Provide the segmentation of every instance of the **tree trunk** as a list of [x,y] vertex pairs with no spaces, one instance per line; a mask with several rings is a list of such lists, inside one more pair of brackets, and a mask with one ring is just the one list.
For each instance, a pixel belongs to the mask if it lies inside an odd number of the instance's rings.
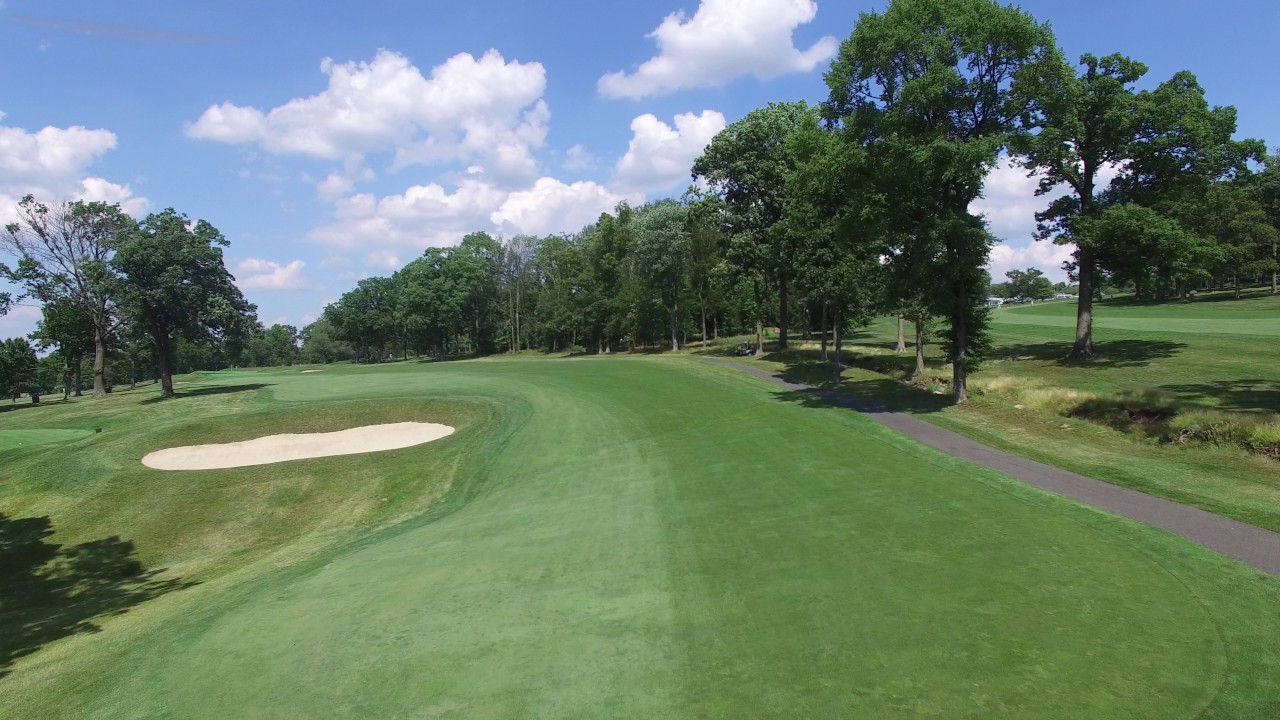
[[812,339],[811,316],[809,302],[805,302],[803,310],[803,333],[802,337],[805,341]]
[[[1277,294],[1280,290],[1280,273],[1273,269],[1271,285],[1271,294]],[[1278,260],[1277,251],[1277,241],[1273,241],[1273,261]]]
[[1238,300],[1241,296],[1241,285],[1239,276],[1238,274],[1234,276],[1234,299]]
[[968,333],[967,320],[968,304],[967,289],[962,285],[956,288],[955,305],[952,310],[952,330],[954,334],[952,366],[953,402],[959,404],[966,402],[968,398],[967,389],[967,367]]
[[705,349],[708,347],[707,320],[705,302],[701,307],[701,326],[702,348]]
[[672,350],[677,352],[680,348],[677,317],[678,311],[678,304],[673,304],[670,314]]
[[[83,397],[82,388],[82,357],[77,356],[75,359],[74,370],[74,384],[75,388],[74,393],[75,397]],[[101,379],[95,373],[95,386]],[[105,386],[102,393],[105,397]],[[98,396],[95,387],[95,397]],[[96,366],[96,358],[95,363]]]
[[1077,319],[1074,345],[1069,355],[1071,359],[1090,359],[1094,354],[1094,348],[1092,340],[1092,308],[1094,297],[1094,270],[1092,258],[1082,253],[1079,264],[1079,285],[1077,309]]
[[166,338],[157,340],[158,368],[162,390],[161,396],[166,399],[175,397],[172,375],[173,361],[170,342]]
[[758,280],[754,284],[756,307],[756,344],[754,356],[758,358],[763,357],[763,323],[761,315],[761,294]]
[[905,331],[905,315],[899,314],[897,318],[897,339],[896,354],[903,354],[906,350],[904,329]]
[[915,346],[916,364],[914,376],[921,376],[925,371],[924,340],[924,322],[921,318],[914,321],[915,335]]
[[778,350],[783,351],[788,349],[788,335],[789,301],[788,284],[786,276],[784,272],[779,279],[779,327]]
[[822,305],[820,326],[821,342],[821,359],[824,363],[829,361],[828,352],[827,327],[827,313],[828,303],[824,301]]
[[838,308],[833,312],[834,328],[834,371],[833,380],[836,384],[840,384],[842,373],[842,356],[843,326],[841,314]]
[[105,323],[94,322],[94,357],[93,374],[94,378],[93,397],[102,397],[106,396],[105,381],[105,354],[107,342]]
[[64,364],[63,375],[64,387],[63,400],[67,401],[71,395],[72,389],[72,374],[69,362],[64,357]]

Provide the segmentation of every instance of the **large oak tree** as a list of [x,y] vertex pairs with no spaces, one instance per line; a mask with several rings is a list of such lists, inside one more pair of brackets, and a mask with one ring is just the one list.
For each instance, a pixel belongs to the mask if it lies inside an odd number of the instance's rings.
[[224,262],[222,248],[230,244],[213,225],[202,219],[193,223],[184,215],[171,208],[147,217],[138,228],[119,239],[110,266],[118,274],[112,286],[122,308],[147,334],[156,347],[163,397],[174,397],[172,374],[176,365],[176,344],[179,338],[194,341],[235,333],[247,333],[252,326],[254,307],[245,300]]
[[863,13],[825,78],[831,94],[825,108],[829,119],[843,127],[848,141],[866,146],[876,166],[897,232],[897,253],[916,273],[915,290],[925,290],[932,308],[949,322],[943,342],[953,369],[953,398],[957,403],[967,400],[967,377],[989,348],[985,307],[981,306],[986,264],[992,240],[983,220],[969,212],[970,205],[980,195],[986,175],[1036,112],[1035,89],[1062,66],[1051,30],[1023,11],[989,0],[894,0],[884,13]]

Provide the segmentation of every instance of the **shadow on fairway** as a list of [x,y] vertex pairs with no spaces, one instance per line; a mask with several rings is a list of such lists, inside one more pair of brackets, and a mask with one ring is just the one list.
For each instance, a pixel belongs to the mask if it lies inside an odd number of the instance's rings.
[[180,392],[176,392],[175,398],[165,398],[158,396],[142,401],[141,404],[151,404],[171,400],[195,397],[210,396],[255,391],[273,386],[269,383],[254,383],[250,384],[213,386]]
[[1095,357],[1084,361],[1067,358],[1073,345],[1069,342],[1051,342],[1031,344],[1008,344],[997,346],[992,353],[992,359],[997,361],[1038,360],[1052,361],[1062,366],[1085,368],[1091,367],[1108,368],[1139,367],[1145,366],[1156,360],[1172,358],[1188,346],[1184,343],[1158,340],[1116,340],[1095,343]]
[[0,678],[8,675],[14,661],[38,650],[47,643],[75,634],[101,631],[93,619],[125,613],[134,606],[169,592],[193,586],[198,583],[158,578],[163,569],[146,570],[135,557],[133,543],[112,537],[65,547],[47,541],[54,531],[49,517],[12,518],[0,513]]
[[1280,412],[1280,385],[1273,381],[1258,379],[1212,381],[1201,383],[1162,385],[1161,388],[1196,401],[1217,400],[1222,408],[1232,410]]

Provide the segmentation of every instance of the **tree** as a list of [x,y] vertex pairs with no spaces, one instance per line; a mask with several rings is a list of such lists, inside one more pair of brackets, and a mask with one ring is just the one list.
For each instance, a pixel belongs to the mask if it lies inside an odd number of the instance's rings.
[[831,93],[824,109],[829,120],[843,127],[847,141],[868,148],[895,228],[893,255],[912,271],[914,282],[903,288],[926,294],[935,313],[947,319],[944,348],[953,369],[953,400],[967,400],[967,377],[989,350],[983,270],[993,241],[982,219],[969,213],[970,204],[980,195],[985,175],[1026,126],[1037,107],[1033,90],[1061,66],[1051,30],[1024,12],[989,0],[894,0],[884,13],[863,13],[851,37],[845,41],[825,78]]
[[1005,273],[1007,280],[1005,297],[1014,298],[1022,297],[1034,300],[1043,300],[1051,298],[1055,292],[1052,282],[1044,276],[1043,272],[1036,268],[1029,268],[1025,270],[1011,270]]
[[1213,183],[1196,211],[1187,219],[1187,223],[1196,231],[1209,238],[1215,247],[1214,261],[1203,269],[1212,277],[1232,278],[1237,300],[1241,295],[1242,280],[1276,272],[1277,266],[1274,249],[1280,231],[1274,226],[1252,188],[1253,176],[1246,176],[1229,181]]
[[22,393],[30,393],[33,405],[39,403],[38,371],[39,367],[35,350],[25,338],[10,338],[0,342],[0,393],[12,400]]
[[1026,169],[1040,173],[1037,195],[1047,195],[1065,184],[1071,192],[1052,201],[1047,209],[1037,214],[1038,227],[1036,239],[1075,245],[1072,271],[1080,285],[1077,309],[1076,336],[1070,357],[1081,358],[1092,356],[1092,309],[1096,271],[1112,248],[1084,232],[1078,218],[1095,218],[1104,206],[1099,197],[1109,188],[1101,175],[1123,165],[1129,159],[1139,124],[1137,111],[1138,95],[1132,85],[1148,71],[1145,65],[1117,53],[1100,59],[1087,53],[1080,58],[1082,69],[1078,75],[1065,66],[1041,87],[1042,109],[1039,134],[1022,136],[1018,143]]
[[785,183],[783,228],[796,248],[795,259],[797,286],[821,303],[824,357],[828,313],[834,329],[834,380],[839,383],[842,372],[842,345],[845,328],[865,324],[883,302],[886,270],[880,259],[887,251],[879,225],[879,200],[867,175],[866,155],[859,146],[843,142],[837,133],[820,127],[817,116],[811,116],[787,139],[788,151],[795,163]]
[[300,358],[303,363],[314,364],[327,364],[331,362],[353,359],[354,354],[350,346],[336,338],[335,332],[330,320],[325,317],[321,317],[301,330],[300,335],[301,343]]
[[[788,153],[786,139],[810,118],[816,117],[816,110],[803,102],[793,103],[772,103],[749,114],[718,133],[692,168],[692,176],[706,181],[710,193],[721,201],[718,215],[723,229],[730,237],[726,257],[739,271],[742,278],[752,283],[758,309],[762,304],[762,283],[776,283],[778,298],[779,349],[787,349],[790,285],[794,271],[795,245],[782,228],[785,183],[795,164],[795,158]],[[762,318],[757,314],[757,355],[762,354]]]
[[398,283],[392,279],[376,277],[359,280],[355,288],[341,296],[339,300],[325,308],[323,317],[333,329],[335,338],[349,344],[354,350],[358,362],[377,362],[385,357],[387,346],[398,337],[397,323],[400,319],[398,312]]
[[37,341],[40,350],[56,348],[63,365],[62,381],[64,390],[64,399],[73,394],[78,397],[82,395],[80,372],[81,361],[87,353],[93,351],[95,339],[95,328],[91,317],[80,304],[67,299],[59,298],[45,303],[42,308],[42,318],[31,338]]
[[635,271],[647,287],[660,301],[667,311],[672,349],[677,351],[681,346],[679,333],[681,299],[686,289],[692,249],[692,242],[688,227],[688,209],[671,199],[642,207],[638,212],[634,227],[634,248],[633,259]]
[[94,396],[105,395],[105,362],[109,339],[119,321],[110,289],[119,286],[109,281],[107,265],[119,239],[133,230],[135,223],[118,205],[79,201],[50,206],[37,202],[29,195],[21,200],[18,207],[19,220],[8,225],[0,236],[0,248],[20,258],[17,269],[5,269],[10,278],[26,286],[28,293],[45,302],[60,297],[79,304],[91,319],[94,330]]
[[118,239],[115,256],[109,262],[119,278],[114,284],[114,292],[126,314],[144,330],[155,346],[163,397],[174,397],[172,376],[176,363],[177,340],[194,341],[248,331],[254,307],[246,302],[224,263],[222,248],[230,244],[215,227],[203,219],[193,222],[170,207],[161,213],[149,215],[136,230]]
[[1256,175],[1250,185],[1251,192],[1267,216],[1269,223],[1276,233],[1271,242],[1271,259],[1274,266],[1271,271],[1271,294],[1280,293],[1280,255],[1277,251],[1277,246],[1280,242],[1280,150],[1265,157],[1263,170]]

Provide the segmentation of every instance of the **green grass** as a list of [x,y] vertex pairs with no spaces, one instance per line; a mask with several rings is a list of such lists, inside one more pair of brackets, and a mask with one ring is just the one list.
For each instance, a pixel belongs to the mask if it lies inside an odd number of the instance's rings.
[[[1280,532],[1280,461],[1241,448],[1251,442],[1265,450],[1273,443],[1280,402],[1279,328],[1280,298],[1258,291],[1237,302],[1229,294],[1213,294],[1190,303],[1153,304],[1122,299],[1097,304],[1095,338],[1101,356],[1088,363],[1065,361],[1073,337],[1075,303],[1057,302],[1007,307],[993,313],[995,348],[992,359],[971,376],[972,401],[963,407],[950,407],[947,397],[904,384],[881,372],[914,367],[913,351],[895,356],[895,319],[883,317],[851,337],[852,349],[862,366],[846,370],[840,390],[878,401],[1005,450],[1093,477],[1192,505]],[[816,383],[830,382],[830,370],[818,362],[816,344],[809,343],[792,352],[753,362]],[[1158,425],[1124,421],[1119,408],[1141,405],[1163,413],[1171,408],[1182,414]],[[1190,438],[1222,438],[1223,444],[1165,442],[1193,422],[1199,423]],[[939,346],[928,345],[929,377],[946,377]],[[1192,323],[1211,324],[1220,332],[1202,333]]]
[[[83,597],[0,590],[0,645],[12,659],[0,686],[1,717],[522,717],[751,717],[1272,718],[1280,707],[1280,583],[1162,532],[1080,506],[930,450],[851,412],[821,407],[736,372],[677,357],[406,363],[384,368],[333,367],[318,375],[268,371],[205,375],[175,402],[145,403],[154,390],[0,414],[0,427],[103,427],[104,432],[52,447],[5,450],[2,510],[11,518],[48,519],[55,542],[71,547],[119,535],[59,572],[82,575]],[[459,432],[443,441],[401,451],[222,471],[165,474],[140,467],[142,453],[178,442],[217,442],[282,431],[320,430],[395,419],[427,419],[454,424]],[[32,597],[53,598],[99,628],[32,626]],[[151,576],[120,578],[109,550],[136,558]],[[11,545],[0,544],[6,571],[18,566]]]

